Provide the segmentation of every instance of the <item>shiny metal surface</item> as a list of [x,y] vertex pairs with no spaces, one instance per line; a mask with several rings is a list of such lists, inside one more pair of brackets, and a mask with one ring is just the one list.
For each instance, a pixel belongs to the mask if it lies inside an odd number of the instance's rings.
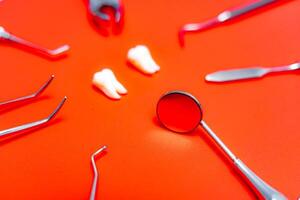
[[253,0],[245,4],[232,9],[226,10],[215,17],[208,20],[204,22],[198,23],[193,23],[185,24],[179,31],[179,41],[181,46],[184,46],[184,37],[185,33],[198,32],[202,31],[209,28],[213,27],[224,22],[238,17],[242,15],[262,7],[279,0]]
[[114,11],[114,19],[116,23],[119,23],[121,19],[122,15],[121,8],[121,4],[119,0],[89,0],[89,11],[92,16],[99,19],[100,20],[106,21],[110,20],[110,18],[108,14],[104,13],[102,9],[105,7],[111,7]]
[[45,124],[55,117],[55,116],[62,107],[64,104],[67,98],[68,97],[64,97],[62,101],[59,104],[49,116],[43,119],[36,121],[25,124],[15,127],[0,131],[0,137],[11,134],[17,132],[21,131],[35,127],[39,126],[40,125]]
[[[273,188],[262,180],[243,163],[238,158],[223,142],[206,123],[201,117],[198,122],[210,137],[218,146],[236,167],[239,172],[243,175],[242,178],[245,179],[245,183],[249,184],[252,188],[255,193],[260,199],[271,200],[284,200],[287,198],[278,191]],[[196,108],[200,108],[199,112],[203,113],[202,108],[199,101],[192,95],[184,91],[174,90],[175,91],[170,91],[166,93],[162,96],[158,102],[158,106],[161,99],[167,96],[173,95],[172,102],[173,102],[179,99],[178,96],[179,95],[182,97],[189,98],[193,102],[199,106]],[[164,127],[172,131],[176,132],[176,129],[173,129],[166,125],[164,122],[159,115],[160,112],[157,112],[157,117]],[[186,131],[184,132],[181,131],[180,133],[188,133],[192,130],[190,128],[186,128]],[[175,108],[167,106],[166,108],[170,111]],[[180,115],[183,113],[176,113],[176,115]],[[186,104],[181,105],[186,108]],[[175,95],[177,95],[177,99],[175,99]],[[293,68],[297,67],[294,64]],[[191,104],[187,104],[187,105],[191,106]],[[161,106],[160,109],[164,109]],[[180,124],[180,121],[176,122]],[[171,116],[173,115],[168,115]],[[189,116],[184,116],[187,117]]]
[[103,146],[94,153],[92,154],[91,158],[91,162],[93,169],[94,175],[92,187],[90,194],[90,198],[88,199],[93,200],[94,200],[96,195],[97,187],[99,176],[99,175],[95,161],[96,156],[100,154],[102,152],[107,149],[107,146]]
[[248,69],[243,69],[229,70],[219,71],[209,74],[205,76],[205,80],[211,82],[223,82],[239,80],[244,79],[257,78],[261,77],[265,75],[269,72],[269,70],[264,68],[246,68]]
[[258,191],[259,197],[260,199],[271,200],[287,200],[287,198],[282,194],[273,188],[261,179],[252,171],[240,160],[238,159],[237,158],[234,162],[234,163],[240,171],[250,182],[254,188]]
[[251,183],[250,187],[251,186],[254,190],[252,191],[256,192],[257,196],[261,199],[268,200],[286,200],[287,198],[282,194],[273,188],[265,182],[260,178],[253,172],[240,160],[234,155],[222,141],[209,127],[203,120],[200,123],[209,135],[216,143],[222,150],[231,160],[237,167],[239,171],[243,176],[242,177],[246,179],[246,183]]
[[31,49],[40,54],[42,54],[46,56],[51,58],[60,56],[64,54],[70,49],[69,45],[63,45],[53,50],[45,48],[41,46],[28,41],[18,37],[8,32],[2,27],[0,27],[0,39],[5,40],[16,43],[17,44]]
[[212,139],[216,142],[219,147],[221,147],[221,149],[231,160],[232,161],[236,160],[237,159],[236,157],[222,141],[210,128],[204,121],[203,119],[200,123],[201,125],[206,131]]
[[9,104],[23,101],[36,98],[37,97],[42,94],[43,91],[47,88],[54,78],[54,75],[52,75],[47,81],[47,82],[42,85],[37,91],[32,94],[24,96],[14,99],[3,102],[0,102],[0,106],[8,105]]
[[300,63],[294,63],[294,64],[283,66],[268,68],[261,67],[247,68],[241,69],[225,70],[219,71],[206,75],[205,80],[209,82],[223,82],[240,80],[244,79],[259,78],[264,76],[268,74],[269,73],[280,72],[287,71],[291,71],[300,69]]

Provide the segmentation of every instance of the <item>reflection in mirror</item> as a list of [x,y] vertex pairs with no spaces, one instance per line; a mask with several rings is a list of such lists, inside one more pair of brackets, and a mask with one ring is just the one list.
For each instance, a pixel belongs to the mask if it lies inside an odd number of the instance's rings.
[[192,95],[179,91],[172,91],[162,96],[159,101],[157,105],[157,115],[158,119],[162,124],[164,126],[168,129],[175,132],[183,133],[190,132],[197,128],[199,124],[202,119],[202,113],[201,109],[200,104]]

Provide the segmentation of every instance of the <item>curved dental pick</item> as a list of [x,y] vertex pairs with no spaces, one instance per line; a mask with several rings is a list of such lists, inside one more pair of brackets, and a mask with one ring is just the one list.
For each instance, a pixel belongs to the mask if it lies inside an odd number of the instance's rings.
[[47,117],[43,119],[36,121],[25,124],[15,127],[0,131],[0,137],[3,136],[17,132],[21,131],[35,127],[39,126],[40,125],[45,124],[55,117],[55,116],[64,104],[67,98],[66,95],[63,99],[51,114]]
[[0,25],[0,39],[6,40],[23,46],[34,50],[39,53],[44,55],[48,57],[52,57],[52,58],[60,56],[65,53],[70,49],[69,45],[63,45],[53,50],[45,48],[33,43],[18,37],[8,32],[2,27]]
[[107,149],[107,146],[103,146],[94,153],[92,154],[91,158],[92,168],[93,166],[94,177],[92,187],[90,194],[90,198],[88,199],[93,200],[95,199],[95,198],[97,186],[99,174],[98,173],[97,167],[95,161],[95,157],[102,152]]
[[204,22],[198,23],[192,23],[186,24],[182,27],[180,29],[178,35],[180,44],[183,48],[184,44],[184,36],[186,33],[199,32],[209,28],[211,28],[215,26],[231,20],[252,11],[278,1],[279,0],[249,0],[249,2],[248,2],[243,5],[238,6],[232,9],[229,9],[222,12],[215,17]]
[[47,82],[42,85],[43,86],[39,88],[35,93],[25,96],[24,96],[14,99],[3,102],[0,102],[0,106],[1,106],[13,103],[22,101],[30,99],[33,99],[40,95],[48,86],[52,81],[54,79],[54,75],[50,75],[52,76],[47,80]]

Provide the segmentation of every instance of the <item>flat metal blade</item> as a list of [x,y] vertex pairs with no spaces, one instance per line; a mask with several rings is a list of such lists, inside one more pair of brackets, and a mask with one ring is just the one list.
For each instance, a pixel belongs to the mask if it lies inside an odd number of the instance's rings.
[[222,82],[239,80],[243,79],[258,78],[263,76],[268,73],[268,69],[260,67],[257,67],[253,68],[239,69],[233,70],[229,70],[219,71],[206,75],[205,80],[211,82]]

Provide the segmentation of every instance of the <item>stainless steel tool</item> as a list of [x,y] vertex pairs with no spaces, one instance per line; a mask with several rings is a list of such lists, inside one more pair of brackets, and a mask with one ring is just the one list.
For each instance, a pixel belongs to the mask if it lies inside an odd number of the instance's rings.
[[[21,125],[11,128],[6,129],[4,130],[0,130],[0,137],[14,133],[25,130],[42,125],[47,123],[52,119],[53,119],[60,109],[61,109],[65,102],[67,98],[68,97],[64,97],[62,100],[50,115],[49,115],[45,118],[32,122],[31,122]],[[53,74],[50,79],[36,92],[32,94],[24,96],[14,99],[3,102],[0,102],[0,107],[15,103],[21,102],[26,100],[33,99],[39,96],[48,86],[52,81],[54,77]]]
[[245,4],[232,9],[227,10],[221,13],[215,17],[204,22],[200,23],[190,23],[183,26],[179,31],[179,41],[181,46],[184,46],[184,37],[185,33],[198,32],[213,27],[217,25],[238,17],[249,12],[269,4],[279,0],[253,0]]
[[89,0],[89,11],[91,15],[100,20],[106,21],[110,20],[110,18],[108,14],[104,13],[102,9],[105,7],[109,7],[113,9],[114,11],[114,18],[115,23],[120,23],[120,21],[123,16],[122,10],[122,6],[119,0]]
[[91,163],[93,168],[94,176],[92,187],[90,194],[90,198],[88,199],[93,200],[94,200],[96,195],[98,180],[99,175],[98,172],[97,167],[95,161],[96,156],[100,154],[102,152],[108,148],[105,146],[103,146],[94,153],[92,154],[91,159]]
[[0,102],[0,106],[5,105],[11,104],[14,103],[23,101],[36,98],[37,97],[42,94],[42,93],[50,84],[54,78],[54,75],[51,75],[51,76],[37,91],[29,95],[24,96],[14,99],[3,102]]
[[258,67],[239,69],[225,70],[219,71],[206,75],[205,80],[209,82],[225,82],[238,80],[254,78],[260,78],[270,73],[278,72],[291,71],[300,69],[300,62],[299,62],[288,65],[269,68],[263,67]]
[[88,0],[88,10],[91,21],[93,22],[98,32],[104,36],[108,36],[110,31],[109,32],[109,27],[110,27],[113,34],[120,34],[123,28],[124,22],[124,8],[123,3],[119,0]]
[[50,115],[43,119],[28,123],[15,127],[0,131],[0,137],[14,133],[25,130],[45,124],[55,117],[55,116],[61,108],[65,102],[67,98],[68,97],[64,97],[63,99]]
[[259,199],[270,200],[286,200],[287,198],[282,194],[278,191],[273,188],[265,182],[260,178],[252,171],[235,155],[230,150],[223,142],[210,128],[203,119],[203,112],[201,106],[199,102],[195,97],[188,93],[181,91],[170,91],[164,95],[160,98],[157,104],[157,115],[158,119],[164,127],[174,132],[183,133],[188,133],[196,129],[200,125],[207,133],[210,137],[224,153],[233,164],[245,180],[245,182],[251,186],[259,198]]
[[25,47],[29,48],[35,51],[35,52],[51,58],[55,58],[60,56],[64,54],[70,49],[69,45],[63,45],[57,48],[52,50],[42,47],[38,45],[25,40],[14,35],[8,32],[2,27],[0,25],[0,39],[18,44]]

